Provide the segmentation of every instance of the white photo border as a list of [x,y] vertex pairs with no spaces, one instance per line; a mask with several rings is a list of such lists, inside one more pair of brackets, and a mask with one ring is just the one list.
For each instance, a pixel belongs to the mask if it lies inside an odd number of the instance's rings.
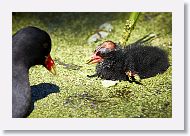
[[[0,115],[0,129],[7,130],[184,130],[184,5],[183,1],[179,0],[140,0],[130,0],[126,1],[122,0],[74,0],[29,0],[25,1],[21,0],[20,1],[10,0],[2,0],[0,7],[1,12],[0,13],[1,20],[0,21],[0,57],[2,58],[3,68],[1,64],[0,71],[1,71],[0,84],[1,82],[0,109],[1,107]],[[172,12],[172,118],[25,118],[19,119],[11,118],[12,110],[12,62],[12,16],[12,12],[135,12]]]

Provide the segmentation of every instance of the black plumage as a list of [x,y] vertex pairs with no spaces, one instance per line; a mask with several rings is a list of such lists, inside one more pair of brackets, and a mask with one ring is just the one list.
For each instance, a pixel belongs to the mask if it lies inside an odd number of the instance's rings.
[[12,40],[12,117],[15,118],[27,117],[30,114],[31,110],[31,91],[30,87],[28,74],[29,70],[29,68],[35,65],[42,65],[46,67],[46,68],[54,73],[55,73],[54,68],[54,62],[51,58],[50,54],[51,48],[51,41],[50,37],[48,33],[38,28],[29,26],[22,29],[17,32],[13,35]]
[[148,78],[156,75],[165,71],[166,71],[169,66],[168,58],[168,54],[163,50],[157,47],[149,46],[144,45],[143,43],[137,42],[123,48],[117,44],[111,41],[105,41],[105,42],[98,46],[94,53],[91,57],[91,60],[87,63],[98,63],[96,67],[96,73],[92,76],[97,76],[103,79],[110,80],[127,80],[131,81],[132,78],[134,81],[134,76],[138,75],[141,79]]

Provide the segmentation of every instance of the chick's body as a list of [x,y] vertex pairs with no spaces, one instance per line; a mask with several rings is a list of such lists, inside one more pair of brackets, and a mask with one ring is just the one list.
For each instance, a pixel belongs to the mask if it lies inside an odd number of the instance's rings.
[[[129,75],[126,73],[130,71],[131,75],[138,74],[142,79],[151,77],[163,72],[166,71],[169,65],[168,61],[168,57],[167,53],[163,50],[157,47],[150,46],[138,45],[133,44],[128,46],[124,49],[114,43],[110,41],[105,42],[99,46],[95,52],[95,54],[101,56],[101,61],[97,63],[96,70],[96,74],[97,76],[107,80],[129,80]],[[113,45],[113,49],[109,49],[110,46],[105,46],[106,42],[108,42]],[[106,48],[106,53],[104,52],[100,52],[97,50],[102,50],[102,48]]]

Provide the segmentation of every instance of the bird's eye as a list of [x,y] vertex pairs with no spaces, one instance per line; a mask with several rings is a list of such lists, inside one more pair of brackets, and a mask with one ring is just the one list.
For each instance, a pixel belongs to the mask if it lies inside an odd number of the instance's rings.
[[110,51],[110,50],[106,48],[102,48],[98,51],[102,54],[105,54]]
[[98,51],[99,55],[99,56],[104,57],[108,57],[113,55],[115,51],[113,50],[111,50],[106,48],[102,48]]
[[99,51],[95,53],[97,54],[95,55],[100,56],[101,54],[101,52]]
[[106,49],[107,50],[106,48],[103,48],[99,49],[97,52],[96,50],[96,55],[99,56],[103,57],[106,56],[106,51],[107,53]]

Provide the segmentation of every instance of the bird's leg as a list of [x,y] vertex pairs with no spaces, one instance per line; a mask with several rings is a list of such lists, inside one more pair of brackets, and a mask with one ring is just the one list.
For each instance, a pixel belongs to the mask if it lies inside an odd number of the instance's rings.
[[125,62],[124,66],[125,64],[124,72],[125,70],[125,73],[127,76],[130,82],[131,81],[135,81],[139,82],[140,80],[140,76],[139,76],[137,71],[135,71],[135,63],[134,58],[129,52],[127,56],[126,57]]
[[135,70],[133,73],[130,69],[129,71],[125,72],[126,74],[129,78],[129,80],[132,80],[132,76],[133,78],[136,73]]
[[138,72],[129,70],[130,71],[125,72],[128,77],[130,81],[135,81],[133,80],[140,82],[140,79],[141,81],[139,74],[138,76]]

